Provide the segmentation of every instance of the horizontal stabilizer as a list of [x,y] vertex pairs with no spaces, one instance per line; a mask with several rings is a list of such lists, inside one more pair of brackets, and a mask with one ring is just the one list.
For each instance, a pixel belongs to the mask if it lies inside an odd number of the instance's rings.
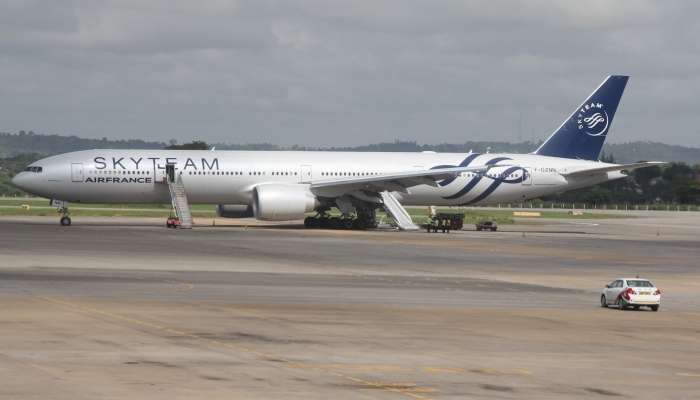
[[645,162],[640,162],[628,164],[624,164],[612,165],[608,164],[604,167],[580,170],[562,174],[563,176],[568,177],[577,177],[593,175],[617,171],[631,171],[636,169],[654,166],[658,166],[668,164],[664,162],[652,161],[643,161]]

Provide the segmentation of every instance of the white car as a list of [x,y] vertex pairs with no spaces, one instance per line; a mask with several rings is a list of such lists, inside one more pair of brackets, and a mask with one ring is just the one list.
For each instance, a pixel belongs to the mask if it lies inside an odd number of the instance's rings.
[[645,279],[635,278],[618,278],[606,286],[603,290],[600,297],[600,303],[602,307],[607,307],[610,305],[617,305],[621,311],[628,307],[632,307],[637,310],[642,306],[646,306],[650,307],[652,311],[658,311],[660,306],[661,292],[651,281]]

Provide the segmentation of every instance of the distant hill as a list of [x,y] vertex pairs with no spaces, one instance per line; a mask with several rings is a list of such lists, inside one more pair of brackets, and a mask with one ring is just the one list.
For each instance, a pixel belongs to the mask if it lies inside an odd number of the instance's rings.
[[[73,151],[100,148],[113,148],[162,149],[170,144],[161,142],[132,139],[128,140],[90,139],[73,136],[45,135],[22,131],[16,134],[0,133],[0,158],[12,157],[19,154],[34,153],[44,155],[50,155]],[[290,150],[349,151],[380,151],[393,152],[404,151],[411,152],[425,151],[448,152],[489,152],[525,153],[533,151],[540,143],[524,142],[518,143],[473,141],[457,144],[420,144],[408,141],[391,142],[349,147],[311,147],[297,146],[283,147],[267,143],[253,144],[238,144],[218,143],[212,145],[221,150]],[[652,142],[632,142],[628,143],[606,144],[603,153],[608,157],[612,156],[616,162],[622,163],[643,160],[653,160],[675,162],[684,162],[690,164],[700,164],[700,148],[695,148]]]
[[605,154],[613,156],[616,162],[633,162],[643,160],[652,161],[684,162],[691,165],[700,164],[700,148],[687,147],[676,145],[671,145],[654,142],[643,142],[639,141],[619,144],[606,144],[604,148]]
[[21,131],[17,134],[0,133],[0,158],[9,157],[25,153],[35,153],[49,155],[58,154],[73,151],[101,148],[128,148],[159,149],[167,145],[159,142],[150,142],[136,139],[124,140],[110,140],[106,138],[98,139],[89,139],[72,136],[49,135],[37,134],[31,131],[27,132]]

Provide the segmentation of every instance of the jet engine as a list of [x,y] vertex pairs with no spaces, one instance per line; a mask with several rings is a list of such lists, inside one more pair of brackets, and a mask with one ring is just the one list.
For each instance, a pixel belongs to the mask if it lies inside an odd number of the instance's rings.
[[306,212],[313,211],[319,203],[315,196],[312,194],[306,185],[294,184],[263,184],[255,187],[253,191],[253,202],[252,206],[255,217],[260,220],[277,221],[285,221],[290,220],[303,219]]
[[218,217],[227,218],[250,218],[254,216],[253,210],[251,205],[237,204],[219,204],[216,209],[216,213]]

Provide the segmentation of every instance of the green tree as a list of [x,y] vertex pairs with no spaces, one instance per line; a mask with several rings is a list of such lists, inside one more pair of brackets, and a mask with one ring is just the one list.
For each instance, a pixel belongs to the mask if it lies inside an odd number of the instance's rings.
[[41,158],[43,156],[39,154],[21,154],[16,156],[7,158],[0,158],[0,196],[10,196],[27,195],[25,193],[11,184],[12,177],[25,168],[29,164]]
[[171,141],[170,145],[165,147],[165,149],[170,150],[207,150],[210,148],[208,144],[203,141],[196,140],[189,143],[178,144]]

